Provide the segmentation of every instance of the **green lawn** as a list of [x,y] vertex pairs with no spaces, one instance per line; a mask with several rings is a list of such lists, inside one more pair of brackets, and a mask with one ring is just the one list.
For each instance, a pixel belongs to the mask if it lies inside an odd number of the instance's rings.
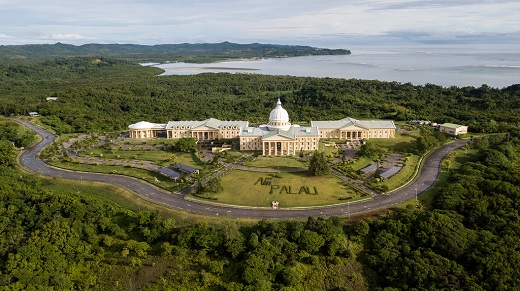
[[419,156],[415,155],[411,155],[413,156],[409,156],[407,161],[403,168],[396,174],[385,181],[381,184],[386,185],[389,187],[389,190],[393,190],[402,185],[410,179],[414,173],[414,172],[419,160]]
[[[309,176],[306,172],[294,173],[278,173],[271,175],[265,173],[236,170],[232,170],[222,178],[223,191],[215,195],[218,200],[209,200],[213,202],[247,206],[270,207],[270,202],[274,200],[280,202],[280,207],[297,207],[317,205],[326,205],[358,200],[362,198],[354,189],[343,185],[343,181],[331,175],[327,176]],[[347,198],[352,197],[350,200],[339,200],[339,198]],[[272,177],[276,175],[280,177]]]
[[419,132],[400,132],[396,131],[396,138],[372,138],[367,140],[367,143],[373,143],[387,148],[391,151],[396,152],[406,152],[411,153],[415,152],[416,148],[415,142],[417,137],[419,137]]
[[116,145],[119,145],[127,143],[138,145],[145,144],[155,145],[162,144],[175,144],[177,141],[177,139],[159,138],[155,138],[151,139],[145,139],[147,140],[139,139],[128,139],[128,140],[118,144]]
[[[170,191],[174,190],[178,185],[178,183],[160,174],[147,170],[138,168],[130,167],[107,165],[96,165],[80,163],[66,162],[68,161],[59,160],[57,161],[53,161],[48,164],[57,167],[76,171],[91,172],[110,174],[115,174],[133,177],[136,178],[141,179],[149,183]],[[156,177],[159,182],[154,181]]]
[[194,167],[201,168],[203,165],[199,162],[194,160],[191,153],[186,153],[180,152],[172,153],[159,150],[110,150],[102,148],[96,148],[92,149],[89,149],[78,155],[83,156],[90,156],[90,152],[95,157],[100,157],[101,155],[105,158],[113,159],[130,160],[144,160],[148,161],[157,162],[169,160],[173,157],[172,162],[178,163],[182,163]]
[[246,165],[251,167],[268,168],[300,168],[307,167],[307,164],[302,162],[299,158],[274,157],[266,157],[260,156],[251,161],[246,163]]
[[360,156],[352,165],[352,169],[355,171],[362,169],[374,163],[375,163],[373,159],[362,156]]
[[81,134],[77,133],[68,133],[66,134],[62,134],[59,136],[57,141],[60,142],[65,142],[72,138],[75,138],[79,136]]
[[326,146],[322,143],[320,141],[319,146],[319,150],[324,152],[326,156],[333,155],[337,153],[337,149],[333,146]]

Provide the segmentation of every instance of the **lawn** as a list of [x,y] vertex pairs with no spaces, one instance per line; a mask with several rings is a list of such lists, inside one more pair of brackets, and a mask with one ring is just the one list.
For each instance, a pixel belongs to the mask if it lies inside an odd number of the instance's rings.
[[133,177],[136,178],[141,179],[149,183],[170,191],[177,189],[178,183],[160,174],[147,170],[138,168],[110,165],[97,165],[80,163],[76,163],[61,160],[57,161],[53,161],[48,164],[57,167],[76,171],[91,172],[110,174],[115,174]]
[[419,156],[415,155],[411,155],[413,156],[409,156],[404,166],[398,173],[391,177],[387,180],[381,183],[382,185],[386,185],[389,187],[389,191],[397,188],[402,185],[411,178],[414,172],[419,160]]
[[326,156],[333,155],[334,155],[339,151],[333,146],[326,146],[322,143],[320,141],[319,146],[319,150],[324,152]]
[[416,138],[419,137],[420,132],[402,132],[396,131],[396,138],[372,138],[367,140],[367,143],[374,143],[381,146],[388,148],[391,152],[401,152],[414,153],[416,150]]
[[153,145],[166,144],[175,144],[177,141],[177,139],[159,138],[154,138],[152,139],[143,140],[141,139],[128,139],[125,141],[121,143],[116,144],[119,145],[127,143],[128,143],[136,145],[147,144]]
[[77,155],[82,156],[86,156],[90,155],[100,157],[100,156],[112,159],[117,159],[130,160],[128,159],[137,160],[160,161],[169,159],[172,157],[172,153],[168,153],[164,151],[154,150],[110,150],[102,148],[94,148],[92,149],[88,149],[84,152]]
[[376,162],[373,159],[362,156],[360,156],[352,165],[352,169],[355,171],[362,169]]
[[65,142],[72,138],[75,138],[79,136],[81,134],[77,133],[65,133],[67,134],[62,134],[59,136],[57,141],[60,142]]
[[303,163],[299,158],[281,157],[266,157],[260,156],[249,162],[244,164],[251,167],[268,168],[302,168],[307,167],[307,163]]
[[[307,172],[291,173],[278,173],[272,174],[238,170],[233,170],[221,178],[224,190],[214,196],[218,199],[216,200],[208,200],[214,202],[246,206],[270,207],[270,202],[274,200],[279,202],[281,208],[288,207],[298,207],[318,205],[326,205],[358,200],[362,198],[356,191],[348,186],[344,186],[341,180],[331,175],[325,176],[309,176]],[[348,200],[338,200],[344,198],[352,197]]]
[[159,162],[169,160],[173,157],[172,163],[182,163],[190,166],[199,168],[203,166],[198,162],[193,159],[192,154],[188,153],[179,152],[173,153],[168,152],[159,150],[115,150],[117,149],[110,150],[102,148],[95,148],[91,149],[77,155],[82,156],[89,156],[91,152],[93,154],[90,156],[98,157],[102,157],[110,159],[131,160],[143,160],[155,162]]

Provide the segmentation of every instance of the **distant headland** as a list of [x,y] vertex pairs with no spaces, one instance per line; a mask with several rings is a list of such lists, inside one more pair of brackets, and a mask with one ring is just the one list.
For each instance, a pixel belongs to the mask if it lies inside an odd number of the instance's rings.
[[145,45],[129,44],[87,44],[78,46],[60,43],[52,44],[40,44],[18,45],[0,46],[0,54],[5,58],[14,59],[60,57],[103,56],[120,58],[142,62],[172,62],[205,63],[233,59],[256,58],[270,58],[291,57],[315,55],[349,55],[351,50],[320,48],[308,46],[292,45],[262,44],[257,43],[247,44],[240,44],[228,42],[220,43],[200,43],[192,44],[188,43],[176,44]]

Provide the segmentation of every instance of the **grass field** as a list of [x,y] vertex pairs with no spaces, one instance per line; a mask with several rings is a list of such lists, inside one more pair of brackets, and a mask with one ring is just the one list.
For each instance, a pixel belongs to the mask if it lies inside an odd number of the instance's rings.
[[[280,177],[273,177],[266,173],[254,172],[238,170],[234,170],[222,177],[223,191],[215,195],[217,201],[211,200],[213,202],[247,206],[270,207],[270,202],[274,200],[279,202],[281,208],[288,207],[299,207],[317,205],[325,205],[339,203],[361,199],[361,196],[348,186],[344,186],[341,180],[331,175],[327,176],[309,176],[306,172],[296,173],[275,173]],[[353,197],[348,200],[339,200],[340,197],[346,198]]]
[[112,159],[131,160],[143,160],[155,162],[161,162],[159,161],[169,160],[173,157],[172,162],[178,163],[182,163],[193,167],[200,168],[203,166],[197,161],[195,161],[190,153],[186,153],[180,152],[172,153],[159,150],[110,150],[102,148],[93,148],[95,149],[90,149],[78,155],[81,156],[90,156],[90,152],[95,157],[100,157],[101,155],[106,158]]
[[390,138],[386,139],[382,138],[372,138],[367,140],[367,143],[373,143],[387,148],[391,151],[396,152],[403,152],[414,153],[416,150],[416,138],[419,137],[419,132],[402,132],[396,131],[396,138]]
[[[154,138],[152,139],[143,140],[141,139],[129,139],[125,142],[122,143],[124,143],[128,142],[131,144],[139,144],[137,145],[144,144],[149,144],[153,145],[164,144],[175,144],[177,141],[177,139],[159,138]],[[117,145],[121,145],[121,142],[120,144]]]
[[363,156],[360,156],[352,165],[352,169],[355,171],[362,169],[374,163],[374,160]]
[[246,163],[245,165],[253,167],[266,168],[301,168],[309,166],[307,163],[304,163],[297,158],[274,157],[264,157],[260,156],[251,161]]
[[[128,176],[137,178],[148,182],[164,189],[171,191],[178,183],[166,177],[154,172],[138,168],[130,167],[119,166],[105,165],[95,165],[80,163],[74,163],[60,160],[58,161],[53,161],[48,164],[57,167],[76,171],[91,172],[110,174],[116,174]],[[157,178],[158,182],[154,179]]]
[[324,152],[326,156],[333,155],[339,151],[333,146],[326,146],[322,143],[320,141],[319,146],[319,150]]

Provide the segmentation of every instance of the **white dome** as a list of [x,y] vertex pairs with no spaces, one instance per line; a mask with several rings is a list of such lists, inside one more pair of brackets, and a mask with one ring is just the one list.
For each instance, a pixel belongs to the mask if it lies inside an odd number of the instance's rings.
[[289,122],[289,116],[287,111],[283,108],[280,100],[278,98],[278,101],[276,107],[270,113],[269,122]]
[[276,107],[271,111],[268,126],[269,130],[284,130],[286,131],[290,129],[291,125],[289,121],[289,116],[287,111],[283,108],[280,100],[278,98],[278,101]]
[[156,124],[144,121],[141,121],[139,122],[128,126],[129,129],[139,130],[140,129],[150,129],[154,126],[156,125]]

